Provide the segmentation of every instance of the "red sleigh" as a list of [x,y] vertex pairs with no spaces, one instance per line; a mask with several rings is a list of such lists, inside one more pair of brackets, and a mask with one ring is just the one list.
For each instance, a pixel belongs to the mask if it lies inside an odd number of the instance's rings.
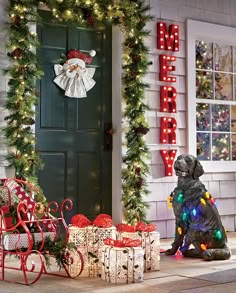
[[[73,278],[79,276],[83,269],[84,264],[82,254],[72,244],[68,243],[69,235],[68,227],[64,218],[64,211],[72,211],[72,201],[66,198],[59,206],[55,201],[48,203],[46,207],[41,203],[33,201],[39,191],[31,184],[22,180],[8,178],[6,179],[0,179],[0,273],[0,280],[25,284],[29,285],[33,284],[39,280],[42,274],[58,276],[67,276]],[[62,275],[60,271],[56,272],[52,272],[48,270],[47,263],[50,257],[54,258],[60,269],[62,266],[66,273]],[[22,272],[21,280],[8,278],[9,271],[14,270]],[[10,256],[17,256],[17,262],[8,262],[6,258]]]

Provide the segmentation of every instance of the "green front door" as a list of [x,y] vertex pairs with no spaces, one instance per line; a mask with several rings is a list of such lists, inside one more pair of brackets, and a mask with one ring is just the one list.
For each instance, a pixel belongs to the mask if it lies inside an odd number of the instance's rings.
[[[75,213],[82,213],[92,219],[100,213],[111,213],[112,198],[111,189],[111,140],[105,129],[110,127],[112,118],[111,107],[111,28],[100,27],[93,29],[89,29],[61,24],[50,23],[51,13],[42,11],[43,26],[37,26],[37,31],[41,42],[41,46],[37,53],[45,75],[39,83],[39,91],[40,99],[37,108],[36,127],[37,147],[44,164],[44,168],[39,174],[39,182],[48,200],[55,200],[59,202],[69,197],[73,202],[74,209],[71,215]],[[86,98],[72,98],[64,96],[64,90],[60,89],[53,81],[55,77],[54,66],[60,58],[61,54],[75,48],[87,54],[91,49],[96,50],[96,55],[89,66],[97,68],[93,77],[97,84],[87,93]]]

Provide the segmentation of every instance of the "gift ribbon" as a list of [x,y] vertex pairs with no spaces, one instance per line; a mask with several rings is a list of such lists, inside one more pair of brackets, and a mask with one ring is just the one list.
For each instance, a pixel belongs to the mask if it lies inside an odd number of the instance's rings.
[[138,239],[134,240],[129,238],[124,237],[122,240],[116,240],[111,238],[107,238],[103,240],[104,244],[109,246],[118,247],[136,247],[141,246],[141,241]]
[[72,217],[71,222],[72,225],[77,227],[80,228],[85,228],[89,226],[93,225],[97,227],[105,228],[109,228],[113,226],[114,224],[110,215],[105,214],[101,214],[97,216],[95,220],[92,222],[85,216],[82,214],[77,214]]
[[118,224],[117,227],[116,226],[118,232],[139,232],[137,231],[144,232],[152,232],[156,231],[156,226],[153,224],[147,224],[142,222],[138,222],[136,226],[134,226],[122,223]]

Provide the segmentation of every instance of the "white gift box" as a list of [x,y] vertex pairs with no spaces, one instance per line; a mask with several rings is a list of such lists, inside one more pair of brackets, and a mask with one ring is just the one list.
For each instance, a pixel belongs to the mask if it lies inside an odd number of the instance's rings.
[[[13,233],[15,234],[9,233],[3,233],[2,236],[2,245],[5,250],[16,250],[22,248],[28,248],[29,244],[29,237],[27,233]],[[42,241],[42,238],[50,237],[51,240],[54,240],[55,234],[54,232],[44,232],[42,233],[32,233],[33,243],[36,243]]]
[[120,248],[116,247],[106,246],[102,250],[102,271],[101,278],[106,281],[110,283],[135,283],[143,281],[143,274],[144,270],[143,267],[144,261],[143,263],[144,252],[141,247],[124,247]]
[[74,242],[78,250],[82,253],[84,260],[84,268],[80,276],[89,277],[97,277],[101,276],[101,271],[102,267],[101,260],[102,249],[104,245],[103,239],[110,238],[116,239],[116,227],[114,226],[107,228],[101,228],[94,226],[88,226],[84,228],[80,228],[73,226],[69,226],[69,242]]
[[155,231],[153,232],[123,232],[118,234],[118,239],[122,239],[123,237],[127,237],[132,239],[134,240],[139,239],[141,242],[141,246],[144,250],[144,272],[160,270],[160,233]]

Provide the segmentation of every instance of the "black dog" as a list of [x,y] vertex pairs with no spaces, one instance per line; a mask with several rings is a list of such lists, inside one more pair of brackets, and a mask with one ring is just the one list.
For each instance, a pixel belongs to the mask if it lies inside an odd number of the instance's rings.
[[[199,161],[194,156],[188,155],[180,155],[174,163],[174,167],[178,180],[177,186],[171,194],[169,198],[172,203],[174,212],[176,219],[176,230],[174,242],[172,244],[172,248],[166,251],[166,255],[174,255],[179,248],[184,256],[193,257],[199,257],[208,260],[225,260],[230,258],[231,253],[226,244],[227,242],[227,237],[218,212],[213,199],[199,178],[204,172],[203,168]],[[190,244],[194,246],[194,249],[189,249]]]

